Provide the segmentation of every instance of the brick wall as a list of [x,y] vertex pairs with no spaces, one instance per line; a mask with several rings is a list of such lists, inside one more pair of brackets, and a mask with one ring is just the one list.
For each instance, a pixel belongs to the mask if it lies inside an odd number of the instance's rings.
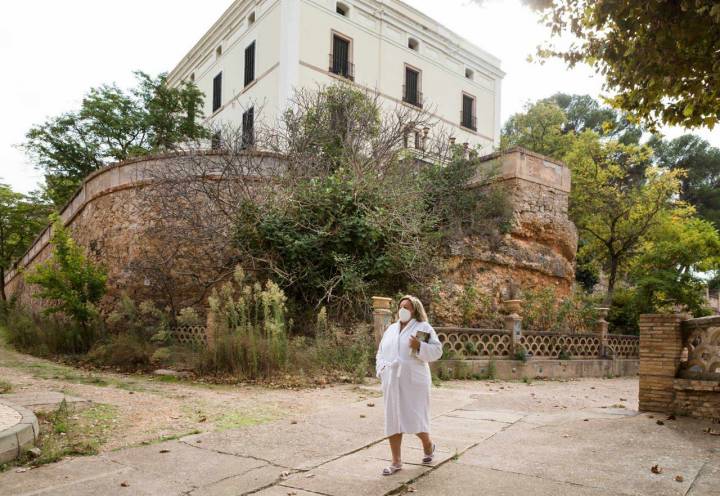
[[701,418],[720,418],[720,380],[707,380],[680,378],[678,374],[685,345],[683,328],[689,323],[697,323],[703,319],[688,320],[684,314],[666,315],[646,314],[640,317],[640,325],[639,407],[640,411],[662,412]]
[[639,404],[640,411],[648,411],[672,413],[675,393],[673,384],[680,364],[683,346],[681,327],[684,316],[677,314],[671,315],[645,314],[640,317],[639,325],[640,331]]

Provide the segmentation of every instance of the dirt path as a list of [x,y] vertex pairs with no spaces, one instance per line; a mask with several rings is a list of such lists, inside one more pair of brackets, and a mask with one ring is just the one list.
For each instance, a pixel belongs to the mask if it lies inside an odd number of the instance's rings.
[[123,374],[88,372],[19,353],[0,347],[0,378],[12,386],[12,393],[36,392],[59,392],[89,400],[95,404],[108,405],[111,416],[102,420],[110,426],[105,432],[105,442],[100,448],[101,453],[142,443],[181,436],[190,433],[222,430],[263,423],[284,418],[298,418],[346,403],[350,403],[377,395],[374,391],[353,385],[341,385],[329,387],[296,389],[273,389],[264,387],[243,385],[236,386],[204,384],[178,381],[173,378]]

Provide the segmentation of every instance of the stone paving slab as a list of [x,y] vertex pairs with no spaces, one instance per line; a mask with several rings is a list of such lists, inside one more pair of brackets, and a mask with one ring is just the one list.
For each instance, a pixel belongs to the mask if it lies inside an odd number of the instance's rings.
[[490,496],[516,496],[520,495],[537,496],[621,496],[624,494],[611,492],[603,488],[596,488],[561,482],[547,480],[532,476],[477,467],[470,468],[466,465],[456,462],[449,462],[432,474],[413,483],[417,495],[437,495],[470,496],[486,495]]
[[719,456],[715,456],[703,466],[686,496],[717,496],[720,492],[720,454]]
[[[508,429],[464,453],[458,463],[470,466],[521,474],[553,481],[603,488],[620,493],[638,494],[658,496],[684,495],[709,456],[708,448],[693,444],[684,437],[641,417],[626,417],[617,419],[594,421],[590,429],[585,422],[571,421],[563,425],[541,426],[519,426]],[[662,474],[652,474],[651,467],[657,463],[664,469]],[[674,480],[676,475],[682,475],[685,482],[679,483]]]
[[3,394],[0,398],[29,409],[50,408],[56,407],[61,403],[64,398],[67,403],[76,404],[90,404],[91,401],[81,398],[64,394],[59,392],[47,392],[27,392]]
[[526,413],[517,411],[489,409],[481,405],[474,403],[476,404],[470,404],[454,410],[449,415],[458,416],[480,420],[484,420],[507,423],[512,423],[517,421],[526,416]]
[[339,459],[323,465],[307,473],[297,474],[280,483],[284,486],[332,496],[371,496],[382,495],[419,476],[431,468],[415,465],[405,465],[402,470],[390,476],[382,476],[381,471],[387,465],[382,461],[358,452],[343,457]]
[[39,424],[35,415],[30,411],[23,407],[14,404],[3,398],[0,398],[0,463],[5,463],[14,460],[20,456],[23,451],[33,447],[39,435]]

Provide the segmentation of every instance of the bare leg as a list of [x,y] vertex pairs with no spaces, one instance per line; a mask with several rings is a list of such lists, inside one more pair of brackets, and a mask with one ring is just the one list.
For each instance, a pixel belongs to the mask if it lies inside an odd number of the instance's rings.
[[423,445],[424,452],[426,455],[430,455],[432,451],[432,443],[430,438],[429,433],[425,432],[421,433],[416,434],[420,439]]
[[402,437],[402,433],[389,436],[389,441],[391,449],[392,455],[392,463],[395,465],[399,465],[401,462],[401,451]]

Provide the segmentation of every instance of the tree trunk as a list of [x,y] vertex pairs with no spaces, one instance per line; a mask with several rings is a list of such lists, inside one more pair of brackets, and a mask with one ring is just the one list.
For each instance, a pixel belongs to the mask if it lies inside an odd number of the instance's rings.
[[619,263],[618,259],[615,257],[611,257],[610,262],[607,293],[605,299],[605,305],[609,307],[612,301],[612,298],[616,281]]
[[4,281],[5,275],[5,271],[4,267],[0,266],[0,301],[4,301],[3,302],[7,301],[7,297],[5,292]]

